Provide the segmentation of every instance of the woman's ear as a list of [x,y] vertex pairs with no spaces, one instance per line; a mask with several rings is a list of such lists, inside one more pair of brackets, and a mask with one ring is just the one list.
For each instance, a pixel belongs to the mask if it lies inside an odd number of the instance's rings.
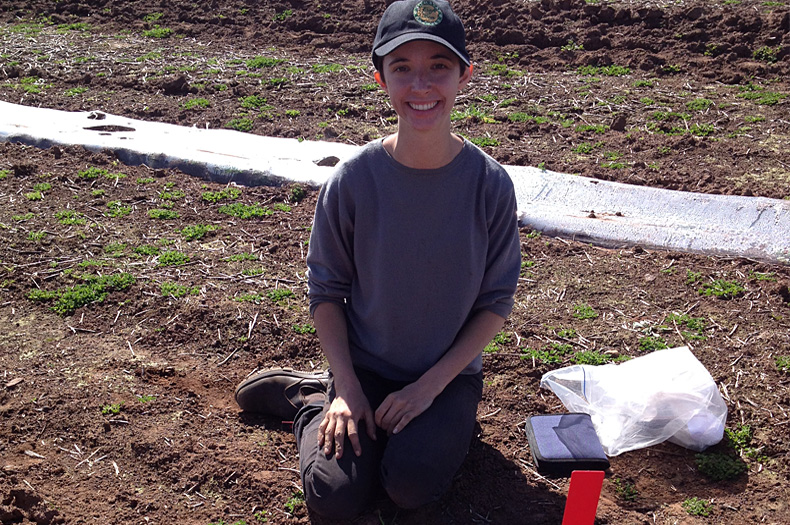
[[474,67],[471,63],[467,68],[465,68],[463,73],[459,81],[459,88],[461,89],[465,88],[471,79],[473,74]]
[[386,91],[386,85],[379,71],[374,72],[374,78],[376,81],[380,86],[380,87]]

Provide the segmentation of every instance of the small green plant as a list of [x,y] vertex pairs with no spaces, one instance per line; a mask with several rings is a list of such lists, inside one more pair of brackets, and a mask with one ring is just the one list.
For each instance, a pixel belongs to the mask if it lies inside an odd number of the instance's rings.
[[235,118],[226,123],[224,127],[238,131],[245,132],[250,132],[253,128],[253,120],[248,118]]
[[64,96],[70,97],[74,97],[82,94],[88,91],[88,88],[82,87],[76,87],[68,89],[64,92]]
[[282,203],[274,203],[272,207],[274,211],[287,212],[289,212],[293,209],[288,204]]
[[242,108],[247,109],[252,109],[271,108],[271,106],[267,106],[267,101],[264,97],[257,95],[251,95],[239,99],[240,104]]
[[215,231],[219,229],[219,226],[213,225],[195,224],[197,225],[193,225],[187,226],[180,231],[181,235],[183,236],[186,241],[190,241],[197,240],[203,238],[207,234]]
[[267,517],[268,512],[264,510],[258,510],[253,516],[257,521],[263,523],[268,522],[268,515]]
[[697,516],[706,517],[710,515],[710,511],[711,503],[707,500],[696,497],[692,497],[683,501],[681,505],[684,510],[689,514],[693,516]]
[[44,231],[32,231],[28,233],[28,239],[35,242],[41,242],[46,236],[46,232]]
[[614,478],[613,481],[615,485],[615,493],[617,497],[625,501],[635,501],[638,496],[638,492],[634,484],[621,478]]
[[28,293],[28,299],[36,301],[44,301],[55,300],[55,304],[51,309],[62,315],[69,315],[79,308],[95,302],[103,302],[111,291],[125,290],[136,281],[133,275],[126,273],[99,276],[90,276],[84,277],[85,283],[76,285],[66,289],[51,291],[40,290],[36,289]]
[[182,105],[183,108],[187,110],[205,109],[211,106],[210,101],[204,98],[194,98],[185,101]]
[[573,354],[571,358],[572,363],[580,365],[589,365],[596,366],[605,364],[610,360],[607,356],[598,351],[580,351]]
[[292,16],[293,14],[293,10],[289,9],[287,9],[283,11],[275,14],[273,18],[275,22],[276,21],[281,22],[286,20]]
[[573,39],[568,39],[567,43],[561,47],[562,52],[563,51],[571,51],[582,50],[584,49],[583,45],[575,43]]
[[139,184],[150,184],[155,182],[155,178],[151,177],[146,177],[142,178],[138,178],[136,182]]
[[700,295],[713,296],[722,299],[732,299],[740,296],[745,292],[745,288],[739,283],[735,281],[730,281],[719,279],[709,283],[705,283],[699,288],[698,292]]
[[277,289],[271,290],[266,294],[269,299],[273,302],[280,304],[285,302],[289,298],[294,296],[294,292],[289,289],[283,288],[279,288]]
[[29,212],[23,215],[13,215],[12,218],[14,221],[21,222],[29,220],[35,217],[35,215],[31,212]]
[[598,317],[598,313],[590,306],[586,304],[578,304],[573,307],[574,312],[573,316],[578,319],[583,320],[589,319],[593,319]]
[[747,470],[747,466],[742,459],[728,454],[717,452],[709,452],[695,455],[698,471],[713,481],[724,481],[736,478]]
[[147,403],[155,400],[157,396],[151,395],[143,395],[137,397],[138,402],[143,403]]
[[180,266],[188,263],[190,259],[187,255],[182,252],[176,251],[167,251],[160,254],[158,260],[158,266]]
[[123,401],[118,403],[110,404],[106,404],[101,407],[101,413],[104,415],[118,415],[123,407]]
[[508,344],[510,341],[510,337],[504,332],[499,332],[488,345],[487,344],[483,351],[485,353],[495,353],[501,349],[501,346]]
[[247,69],[259,69],[273,67],[285,61],[284,60],[261,56],[257,56],[253,58],[246,61],[246,65]]
[[255,293],[251,293],[249,294],[244,294],[234,297],[234,300],[240,302],[250,302],[256,304],[260,304],[263,300],[265,296]]
[[295,491],[289,499],[284,505],[286,510],[289,514],[293,515],[297,507],[304,504],[305,499],[303,493],[300,491]]
[[167,281],[160,284],[160,291],[161,295],[166,297],[171,296],[177,298],[183,297],[187,295],[200,295],[200,288],[197,286],[190,287]]
[[259,260],[257,256],[251,253],[242,253],[240,254],[235,254],[230,256],[226,258],[226,260],[236,262],[250,261],[254,261]]
[[490,147],[495,147],[500,145],[500,141],[492,137],[473,137],[468,139],[469,141],[481,148]]
[[300,202],[306,197],[307,193],[304,187],[299,184],[295,184],[291,187],[289,200],[294,203]]
[[153,219],[162,220],[171,220],[179,218],[179,215],[177,211],[166,209],[153,209],[148,211],[148,216]]
[[152,29],[144,30],[142,33],[145,37],[161,39],[168,38],[173,34],[173,30],[169,28],[162,27],[158,25],[154,25]]
[[588,154],[592,152],[595,146],[591,144],[586,142],[584,142],[573,148],[574,153],[583,154]]
[[734,450],[740,454],[742,454],[748,450],[753,438],[753,431],[749,425],[739,424],[734,429],[728,428],[725,429],[725,437],[727,442]]
[[302,334],[311,334],[315,333],[315,329],[312,325],[308,324],[296,324],[292,327],[295,333]]
[[609,66],[581,66],[576,70],[580,75],[587,76],[595,76],[599,75],[608,76],[622,76],[629,75],[631,72],[630,68],[616,65],[611,65]]
[[296,118],[300,116],[301,112],[298,110],[290,109],[285,110],[285,115],[290,118]]
[[121,256],[126,249],[127,245],[123,243],[114,242],[107,245],[103,248],[104,253],[108,255],[113,257],[117,257]]
[[687,270],[686,283],[690,285],[694,284],[698,282],[702,279],[702,273],[700,272],[694,272],[691,270]]
[[598,134],[603,134],[610,129],[608,125],[602,125],[580,124],[575,127],[575,131],[579,133],[592,132]]
[[34,191],[32,192],[26,193],[25,196],[28,200],[35,201],[42,200],[43,198],[43,194],[39,191]]
[[706,339],[704,332],[707,326],[706,318],[700,317],[692,317],[687,314],[677,314],[671,313],[666,318],[665,322],[685,328],[681,333],[684,338],[694,340],[702,340]]
[[150,23],[156,22],[160,20],[164,15],[160,12],[155,12],[147,14],[143,17],[143,21]]
[[72,210],[61,210],[63,211],[56,212],[54,216],[61,224],[68,225],[81,225],[86,223],[86,221],[79,212]]
[[575,329],[571,328],[562,328],[558,330],[557,331],[557,336],[564,339],[572,339],[576,337],[577,333]]
[[646,336],[639,339],[639,347],[640,351],[645,352],[653,352],[657,350],[667,349],[668,346],[664,339],[659,336]]
[[759,48],[753,52],[753,58],[770,63],[774,63],[778,61],[778,54],[780,50],[779,45],[775,48],[768,46],[764,46]]
[[693,100],[686,103],[686,107],[691,111],[704,111],[708,109],[714,105],[713,101],[705,98],[697,98]]
[[783,355],[781,356],[775,356],[775,363],[778,371],[783,372],[790,372],[790,355]]
[[5,179],[10,175],[11,171],[7,169],[0,169],[0,180],[4,180]]
[[251,205],[247,205],[242,203],[235,203],[221,206],[218,210],[221,213],[242,219],[247,219],[258,218],[268,216],[273,214],[273,211],[266,207],[264,207],[257,203]]
[[152,245],[142,245],[134,249],[134,253],[145,256],[154,256],[159,255],[160,251],[159,247]]
[[125,216],[131,214],[132,208],[128,206],[123,205],[120,201],[111,201],[107,203],[108,212],[105,213],[106,216],[113,218],[117,218]]
[[315,73],[321,74],[325,74],[338,73],[344,70],[344,66],[340,64],[334,63],[328,64],[314,64],[311,69]]
[[213,192],[207,191],[202,194],[202,199],[208,202],[216,203],[224,199],[235,199],[239,197],[242,192],[240,189],[233,187],[227,187],[222,190],[217,192]]

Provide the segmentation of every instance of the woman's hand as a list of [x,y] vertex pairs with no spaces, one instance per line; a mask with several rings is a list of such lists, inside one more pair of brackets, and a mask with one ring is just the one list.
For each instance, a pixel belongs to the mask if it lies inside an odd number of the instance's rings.
[[437,394],[424,387],[421,382],[417,381],[408,385],[402,389],[387,396],[375,413],[375,423],[389,434],[396,434],[405,428],[411,420],[417,417],[430,407]]
[[368,435],[371,439],[376,440],[376,430],[373,412],[369,403],[361,389],[356,390],[344,396],[338,395],[332,402],[318,429],[318,446],[322,447],[326,456],[332,455],[333,449],[337,458],[341,458],[344,452],[345,437],[348,436],[354,452],[359,457],[362,453],[359,437],[360,421],[364,420]]

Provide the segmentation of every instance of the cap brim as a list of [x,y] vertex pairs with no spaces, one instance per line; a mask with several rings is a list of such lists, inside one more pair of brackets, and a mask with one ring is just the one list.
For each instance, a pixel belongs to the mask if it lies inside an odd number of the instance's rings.
[[373,54],[379,57],[383,57],[393,51],[398,47],[406,43],[417,40],[427,40],[436,42],[443,45],[454,52],[467,66],[471,65],[470,59],[456,49],[446,40],[438,36],[421,32],[414,32],[401,35],[380,46],[373,51]]

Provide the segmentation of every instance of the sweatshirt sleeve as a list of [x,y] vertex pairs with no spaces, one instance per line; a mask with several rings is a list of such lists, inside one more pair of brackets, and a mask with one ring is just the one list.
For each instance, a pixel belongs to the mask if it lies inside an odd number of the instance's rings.
[[348,195],[344,195],[340,168],[324,185],[320,191],[313,221],[307,257],[308,292],[311,316],[319,303],[329,302],[344,306],[346,300],[350,295],[354,269],[353,264],[353,252],[354,214],[353,199]]
[[512,310],[520,269],[521,258],[516,199],[512,181],[503,168],[497,166],[501,173],[496,193],[489,197],[488,232],[488,246],[485,272],[478,297],[473,311],[486,310],[506,318]]

